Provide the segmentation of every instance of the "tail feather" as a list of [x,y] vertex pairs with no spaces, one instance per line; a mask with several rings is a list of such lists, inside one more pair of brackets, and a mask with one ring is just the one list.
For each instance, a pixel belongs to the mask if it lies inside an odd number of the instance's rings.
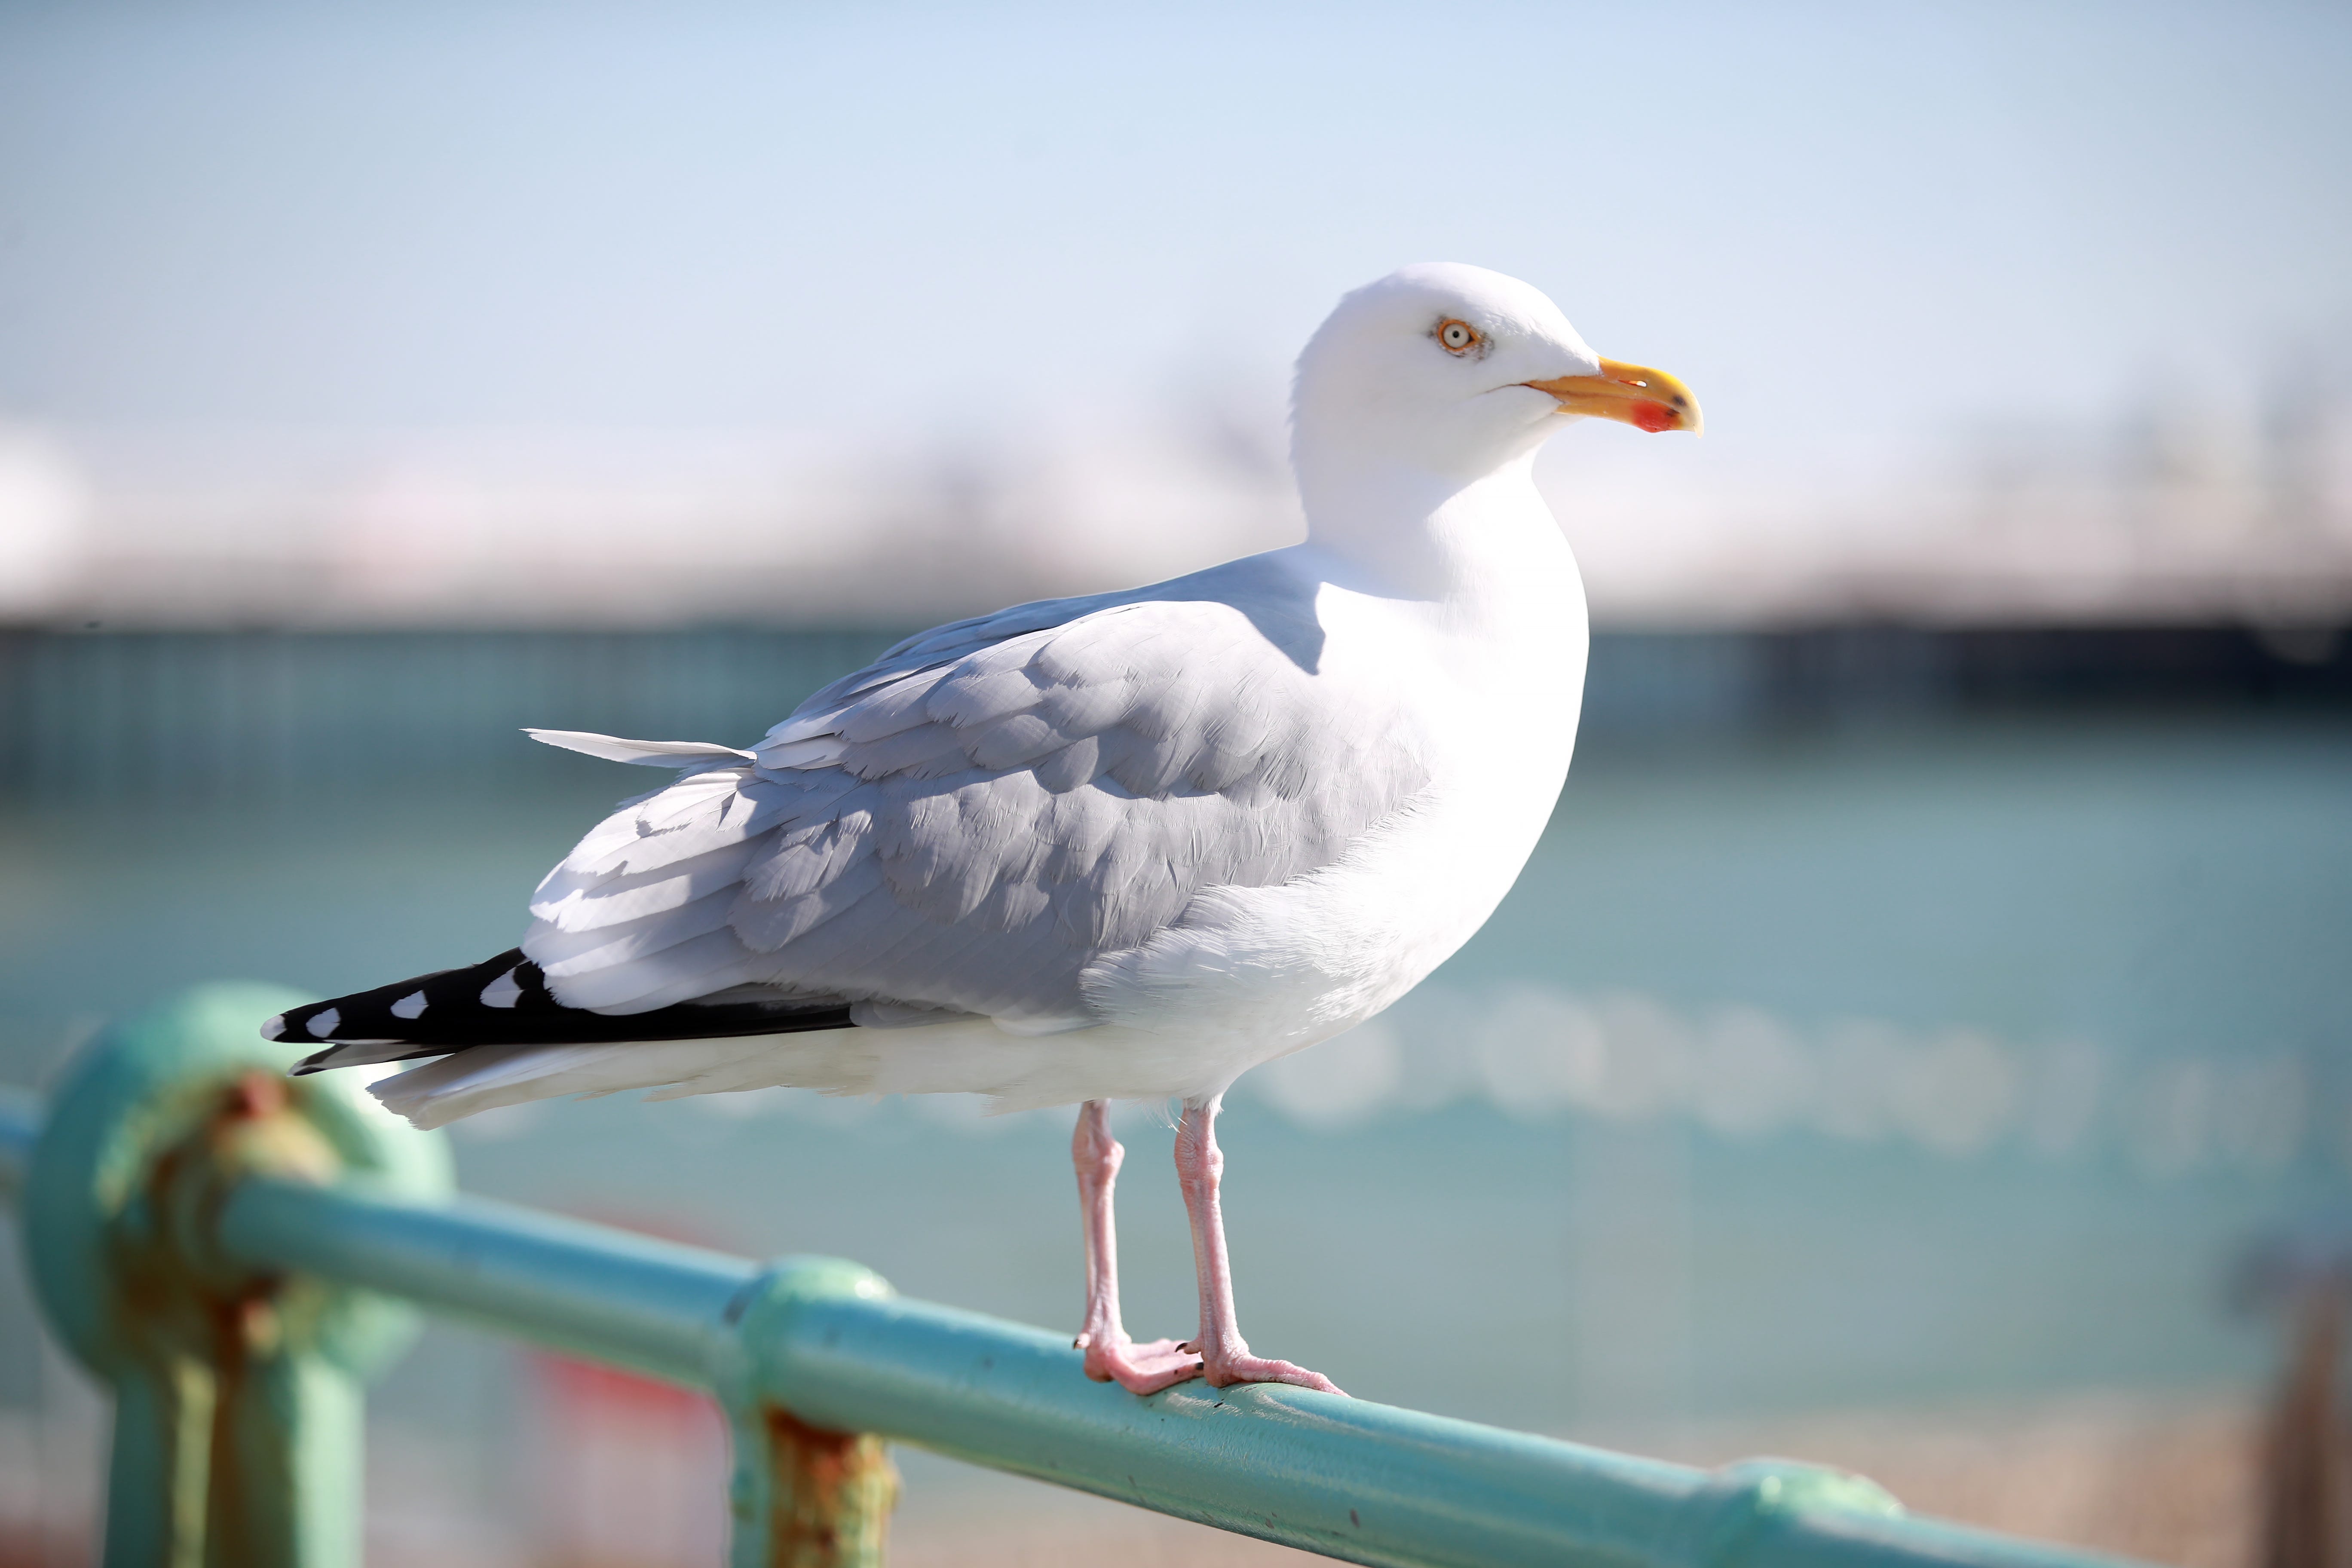
[[719,1038],[607,1044],[475,1047],[377,1080],[368,1087],[379,1102],[420,1128],[433,1128],[485,1110],[531,1100],[567,1096],[588,1098],[638,1089],[656,1090],[655,1097],[773,1086],[811,1087],[832,1092],[856,1092],[872,1078],[871,1048],[853,1043],[862,1032],[799,1034],[787,1041]]

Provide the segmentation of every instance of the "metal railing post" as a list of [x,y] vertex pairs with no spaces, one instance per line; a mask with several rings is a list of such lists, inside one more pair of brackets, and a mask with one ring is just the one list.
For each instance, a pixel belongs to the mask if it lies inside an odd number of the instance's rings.
[[730,1498],[732,1523],[731,1568],[884,1568],[888,1519],[898,1494],[898,1478],[880,1436],[811,1426],[780,1405],[765,1391],[776,1382],[766,1348],[782,1342],[793,1316],[805,1306],[830,1300],[880,1300],[893,1294],[881,1277],[856,1264],[827,1258],[799,1258],[772,1264],[730,1303],[725,1317],[730,1332],[711,1379],[730,1415],[734,1465]]
[[358,1180],[394,1194],[437,1198],[450,1184],[440,1140],[414,1132],[375,1107],[354,1084],[283,1077],[293,1053],[258,1039],[253,1022],[301,998],[269,986],[205,986],[109,1030],[82,1055],[51,1106],[23,1185],[25,1238],[34,1287],[50,1323],[69,1349],[116,1396],[103,1557],[107,1568],[352,1568],[361,1562],[363,1381],[404,1349],[415,1329],[414,1310],[389,1299],[310,1277],[244,1268],[220,1252],[212,1223],[236,1184],[257,1174],[308,1184]]

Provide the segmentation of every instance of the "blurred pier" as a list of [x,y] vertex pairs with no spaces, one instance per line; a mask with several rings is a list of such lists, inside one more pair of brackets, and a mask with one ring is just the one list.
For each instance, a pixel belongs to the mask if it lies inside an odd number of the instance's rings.
[[[397,788],[424,780],[522,783],[577,773],[577,765],[521,738],[523,724],[740,743],[756,737],[817,687],[881,652],[899,630],[709,627],[641,631],[16,631],[0,633],[0,794],[28,801],[135,800],[194,804],[248,794],[278,800],[304,790]],[[1588,746],[1633,738],[1997,713],[2210,710],[2352,712],[2352,637],[2223,626],[1923,628],[1837,626],[1784,631],[1603,632],[1595,635],[1581,728]]]

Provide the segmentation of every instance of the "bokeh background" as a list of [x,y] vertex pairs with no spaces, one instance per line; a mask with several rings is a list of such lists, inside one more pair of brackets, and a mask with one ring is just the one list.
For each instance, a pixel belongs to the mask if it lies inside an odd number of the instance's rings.
[[[1705,1461],[1762,1447],[1869,1469],[1916,1505],[2189,1564],[2247,1563],[2259,1533],[2263,1408],[2283,1358],[2281,1296],[2322,1275],[2352,1210],[2352,36],[2343,5],[819,7],[5,4],[0,25],[0,1079],[40,1084],[100,1022],[199,978],[266,976],[331,994],[509,946],[530,885],[634,778],[522,741],[521,723],[740,742],[906,630],[1018,598],[1142,582],[1298,536],[1283,454],[1287,363],[1339,292],[1411,260],[1475,260],[1542,286],[1602,352],[1675,370],[1707,405],[1704,442],[1584,426],[1554,442],[1539,475],[1586,569],[1598,633],[1578,763],[1549,837],[1492,927],[1387,1019],[1244,1081],[1228,1135],[1234,1241],[1252,1339],[1375,1398]],[[514,1109],[455,1130],[469,1188],[747,1250],[855,1256],[911,1292],[1048,1325],[1075,1321],[1079,1261],[1061,1112],[986,1121],[960,1102],[840,1102],[783,1093]],[[713,1561],[720,1521],[717,1424],[686,1398],[439,1328],[373,1402],[371,1551],[379,1563],[649,1565]],[[104,1415],[35,1323],[13,1259],[0,1265],[0,1557],[58,1566],[87,1559]],[[1255,1562],[1282,1553],[909,1455],[903,1562]],[[1189,1251],[1153,1107],[1126,1114],[1125,1257],[1139,1329],[1190,1330]]]

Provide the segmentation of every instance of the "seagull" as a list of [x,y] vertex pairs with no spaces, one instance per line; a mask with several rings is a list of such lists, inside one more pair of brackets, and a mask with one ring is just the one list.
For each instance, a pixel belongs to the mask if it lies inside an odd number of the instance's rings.
[[[1223,1094],[1248,1068],[1339,1035],[1389,1007],[1470,938],[1515,881],[1557,804],[1577,731],[1589,635],[1578,567],[1531,475],[1538,448],[1573,420],[1596,416],[1650,432],[1700,429],[1699,407],[1675,376],[1595,355],[1549,299],[1528,283],[1465,264],[1411,266],[1345,295],[1303,351],[1294,379],[1291,457],[1308,531],[1305,542],[1140,588],[1026,604],[920,633],[812,696],[751,749],[532,729],[535,740],[615,762],[677,770],[676,782],[620,805],[539,884],[520,946],[482,962],[293,1009],[263,1026],[266,1038],[320,1046],[294,1072],[431,1058],[369,1086],[381,1102],[422,1129],[521,1100],[647,1088],[656,1098],[786,1086],[844,1095],[978,1092],[1002,1111],[1077,1104],[1073,1154],[1084,1219],[1084,1372],[1143,1395],[1197,1376],[1216,1386],[1270,1381],[1339,1393],[1321,1373],[1253,1353],[1239,1329],[1223,1221],[1216,1121]],[[1109,1101],[1178,1101],[1174,1161],[1193,1237],[1200,1316],[1192,1339],[1131,1340],[1119,1313],[1113,1190],[1125,1154],[1108,1125]]]

